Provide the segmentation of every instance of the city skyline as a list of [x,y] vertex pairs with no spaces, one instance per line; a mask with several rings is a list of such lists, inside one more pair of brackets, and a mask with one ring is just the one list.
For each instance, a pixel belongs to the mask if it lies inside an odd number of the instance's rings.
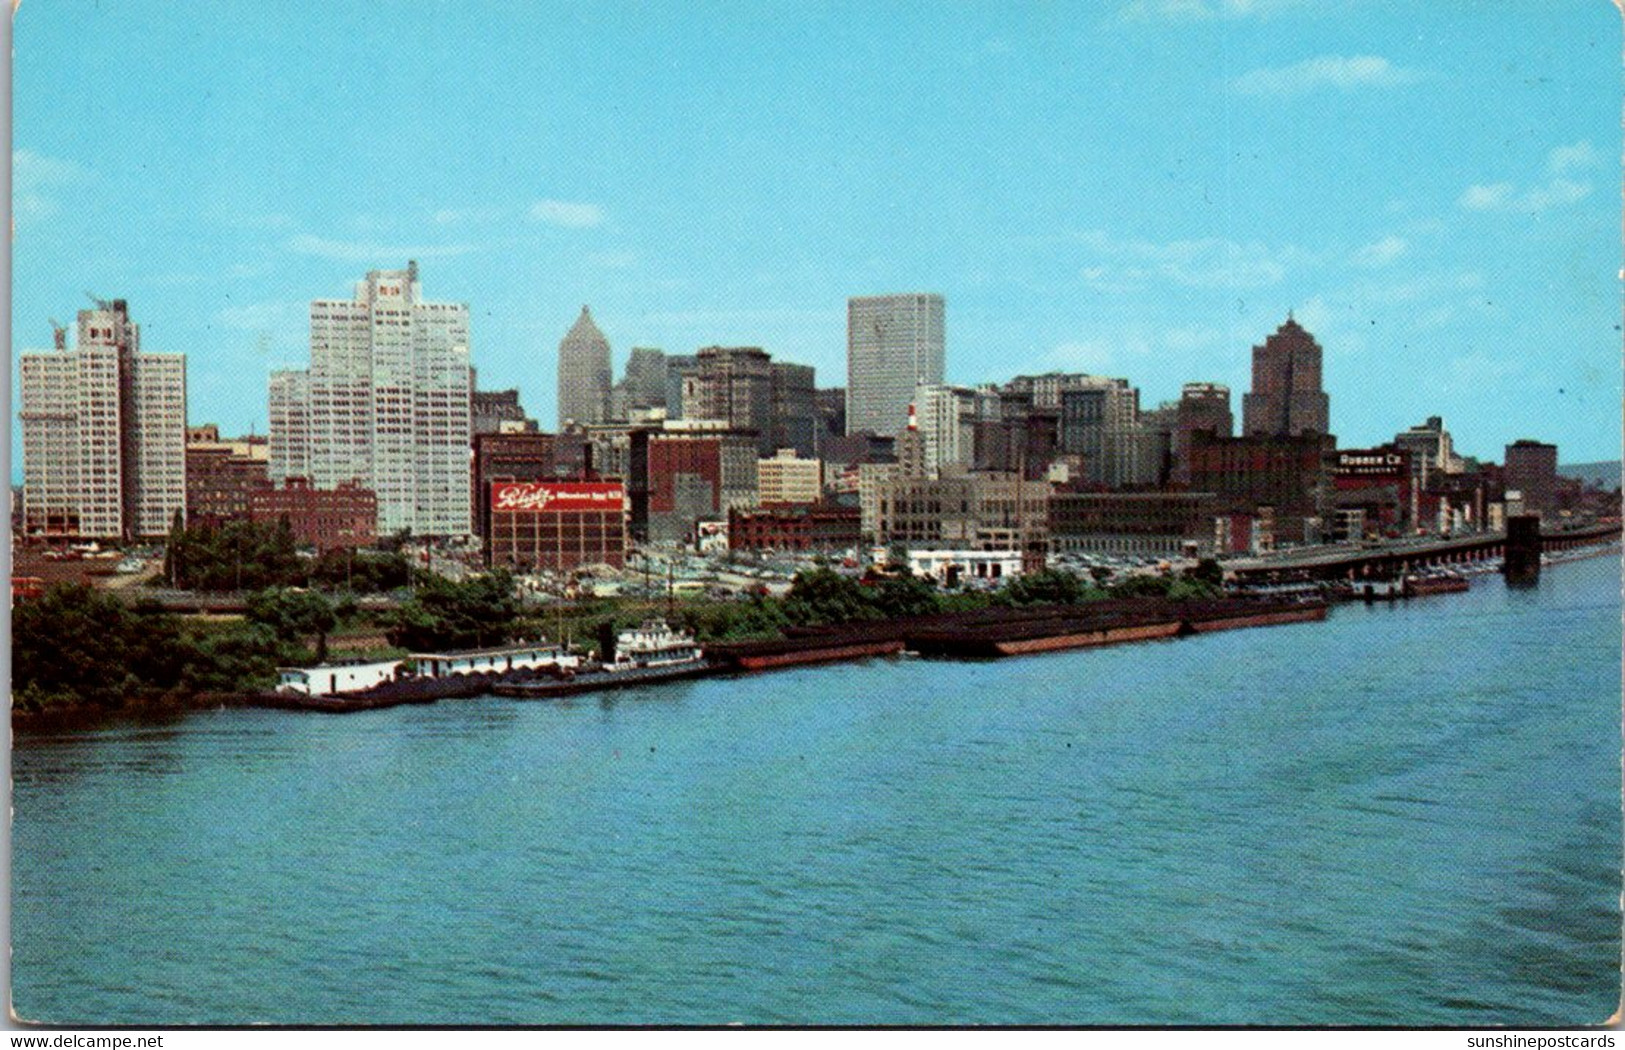
[[[525,17],[434,8],[409,24],[320,11],[295,28],[244,5],[200,19],[158,9],[23,8],[17,22],[14,351],[49,346],[49,318],[73,314],[85,289],[130,300],[152,351],[187,354],[191,421],[265,432],[267,376],[302,359],[308,303],[366,272],[420,259],[440,299],[467,303],[482,387],[514,387],[548,428],[558,342],[583,302],[592,303],[620,373],[633,345],[687,355],[706,345],[748,345],[817,368],[825,388],[844,374],[848,298],[925,288],[947,299],[947,382],[966,384],[1058,370],[1126,377],[1143,390],[1145,407],[1176,398],[1186,381],[1247,388],[1251,349],[1292,311],[1322,346],[1340,445],[1371,445],[1434,414],[1445,417],[1463,453],[1489,459],[1523,436],[1557,443],[1567,463],[1618,456],[1617,201],[1605,189],[1619,153],[1611,58],[1618,20],[1600,4],[1529,15],[1405,10],[1402,20],[1347,6],[1131,4],[1112,13],[868,11],[847,7],[783,17],[560,8],[562,32],[527,37]],[[78,75],[144,47],[194,71],[181,79]],[[347,114],[403,94],[446,139]],[[700,74],[711,56],[731,49],[751,58],[721,95]],[[480,73],[435,67],[423,39],[485,54]],[[541,120],[525,128],[480,93],[548,100]],[[336,75],[361,60],[375,76],[363,85]],[[1446,45],[1464,36],[1496,40],[1497,50]],[[400,71],[381,72],[380,55],[410,52]],[[140,178],[141,165],[165,165],[163,179]]]

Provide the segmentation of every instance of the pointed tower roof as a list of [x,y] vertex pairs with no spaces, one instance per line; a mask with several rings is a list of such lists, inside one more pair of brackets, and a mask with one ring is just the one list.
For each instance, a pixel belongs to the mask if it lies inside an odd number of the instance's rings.
[[593,320],[588,305],[583,305],[581,314],[564,338],[568,342],[599,341],[608,342]]

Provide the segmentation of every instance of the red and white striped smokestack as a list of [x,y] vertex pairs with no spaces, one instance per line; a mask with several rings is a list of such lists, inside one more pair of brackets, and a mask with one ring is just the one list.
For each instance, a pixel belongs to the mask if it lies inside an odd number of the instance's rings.
[[917,417],[915,404],[911,403],[908,408],[907,429],[911,431],[917,430]]

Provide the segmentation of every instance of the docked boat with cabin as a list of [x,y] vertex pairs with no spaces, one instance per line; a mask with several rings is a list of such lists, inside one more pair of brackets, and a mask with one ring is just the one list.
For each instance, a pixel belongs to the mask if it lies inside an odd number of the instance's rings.
[[663,620],[650,620],[633,629],[616,632],[605,630],[601,636],[602,658],[596,653],[583,657],[546,641],[485,648],[414,653],[400,660],[339,662],[300,668],[281,668],[276,692],[257,697],[264,706],[331,711],[352,711],[445,699],[496,695],[523,698],[542,698],[691,677],[711,669],[694,636],[671,629]]
[[601,634],[602,660],[585,662],[578,666],[550,674],[494,684],[491,691],[498,696],[527,699],[542,699],[605,689],[648,684],[699,676],[713,669],[713,663],[705,657],[696,639],[691,635],[672,629],[664,620],[652,619],[636,628],[614,632],[606,628]]

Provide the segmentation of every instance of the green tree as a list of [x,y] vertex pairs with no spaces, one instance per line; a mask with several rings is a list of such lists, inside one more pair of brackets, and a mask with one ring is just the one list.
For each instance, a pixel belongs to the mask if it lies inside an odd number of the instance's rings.
[[265,626],[280,642],[298,644],[304,636],[316,635],[316,663],[326,662],[328,634],[337,626],[337,609],[333,601],[316,591],[281,588],[270,588],[250,594],[245,605],[248,621]]
[[461,648],[500,644],[513,638],[520,622],[520,605],[514,592],[512,575],[504,569],[499,569],[458,583],[436,575],[422,574],[414,595],[397,609],[388,630],[391,644],[413,650]]
[[1192,578],[1208,582],[1216,586],[1222,586],[1224,577],[1222,566],[1215,558],[1207,557],[1199,560],[1195,568],[1189,574]]
[[1094,590],[1087,587],[1079,577],[1071,573],[1054,569],[1048,569],[1035,573],[1014,577],[1003,589],[1008,600],[1014,605],[1045,604],[1075,604],[1085,600]]
[[163,574],[165,582],[172,588],[176,586],[176,575],[175,560],[178,550],[184,539],[186,529],[183,509],[177,507],[174,513],[165,549]]
[[856,581],[827,568],[822,567],[798,572],[786,597],[786,611],[794,621],[807,624],[839,624],[859,620],[876,618],[877,614],[862,586]]
[[932,614],[938,611],[938,595],[935,585],[927,578],[909,574],[881,580],[871,586],[870,604],[881,618],[894,618]]
[[152,607],[131,608],[116,597],[82,584],[52,586],[42,597],[16,604],[12,618],[13,704],[28,711],[77,704],[114,708],[171,694],[180,683],[187,656],[175,618]]
[[178,535],[172,530],[166,550],[166,571],[175,588],[204,591],[255,590],[272,586],[290,586],[305,583],[305,575],[291,527],[284,519],[274,525],[244,521],[230,521],[218,527],[207,525],[182,529]]
[[342,589],[361,594],[381,593],[401,589],[410,584],[411,566],[408,558],[398,551],[373,552],[345,549],[326,551],[319,555],[309,568],[309,579],[330,588]]

